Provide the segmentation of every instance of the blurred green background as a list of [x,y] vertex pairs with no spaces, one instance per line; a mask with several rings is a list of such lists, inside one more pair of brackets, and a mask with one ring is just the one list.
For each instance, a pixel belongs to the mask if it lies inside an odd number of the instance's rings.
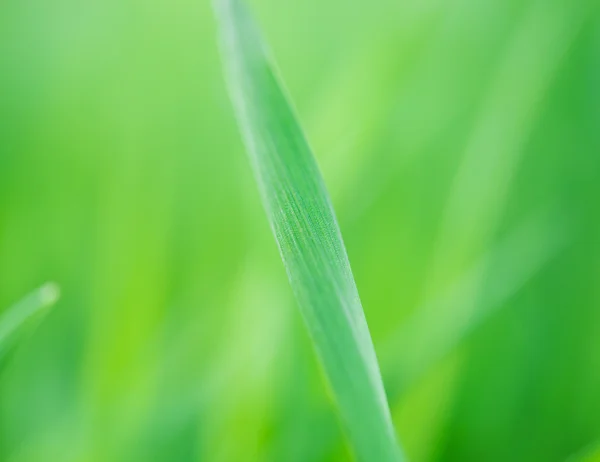
[[[343,461],[351,459],[326,386],[294,302],[243,149],[223,81],[211,6],[207,0],[3,0],[0,4],[0,312],[49,279],[61,285],[62,299],[0,371],[0,461],[110,462],[115,461]],[[422,0],[249,1],[269,41],[330,189],[380,362],[396,427],[410,461],[592,461],[600,436],[600,3],[595,0]]]

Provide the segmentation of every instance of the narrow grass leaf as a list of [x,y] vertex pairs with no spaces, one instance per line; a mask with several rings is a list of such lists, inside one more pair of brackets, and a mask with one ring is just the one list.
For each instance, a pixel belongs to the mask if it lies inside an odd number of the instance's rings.
[[275,71],[259,32],[246,6],[240,0],[215,0],[215,7],[220,28],[224,63],[232,100],[265,208],[293,290],[308,329],[328,379],[351,445],[358,460],[382,462],[403,460],[392,423],[377,360],[337,221],[318,167]]
[[0,361],[4,358],[10,350],[35,322],[40,320],[50,307],[58,300],[59,294],[59,290],[55,283],[48,283],[34,291],[5,311],[0,314]]

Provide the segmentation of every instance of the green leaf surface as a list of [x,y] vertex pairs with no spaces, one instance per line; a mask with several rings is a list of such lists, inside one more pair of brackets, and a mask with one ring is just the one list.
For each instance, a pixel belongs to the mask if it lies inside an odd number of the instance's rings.
[[221,35],[224,64],[231,97],[265,208],[291,284],[302,314],[328,379],[351,445],[358,460],[380,462],[403,460],[392,423],[376,356],[337,221],[319,169],[280,82],[260,34],[246,6],[239,0],[217,0],[215,4]]
[[31,293],[11,307],[0,314],[0,362],[18,342],[41,317],[47,313],[48,309],[58,300],[59,294],[58,286],[53,283],[47,283]]

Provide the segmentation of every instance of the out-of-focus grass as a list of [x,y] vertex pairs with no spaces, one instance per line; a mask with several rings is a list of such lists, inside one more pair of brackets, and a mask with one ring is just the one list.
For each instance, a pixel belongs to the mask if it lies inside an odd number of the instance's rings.
[[[0,5],[0,307],[7,307],[41,281],[56,280],[62,288],[61,305],[19,349],[0,375],[0,460],[13,462],[166,460],[341,461],[350,458],[291,296],[231,117],[218,57],[214,21],[209,2],[116,0],[100,2],[9,0]],[[392,415],[411,461],[565,461],[600,436],[600,249],[599,182],[600,122],[600,20],[597,2],[590,0],[343,2],[249,0],[271,44],[330,188],[385,379],[391,388],[405,361],[424,368],[419,352],[383,346],[418,318],[426,347],[444,339],[427,307],[434,301],[452,321],[453,298],[462,281],[471,281],[456,309],[493,310],[464,336],[446,343],[451,350],[424,371],[392,401]],[[548,203],[557,212],[529,227],[520,227]],[[563,246],[552,239],[565,232]]]

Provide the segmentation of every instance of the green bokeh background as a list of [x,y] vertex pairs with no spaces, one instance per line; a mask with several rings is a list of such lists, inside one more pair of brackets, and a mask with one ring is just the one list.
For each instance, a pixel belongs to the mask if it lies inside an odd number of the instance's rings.
[[[322,374],[296,308],[248,166],[223,81],[211,6],[207,0],[2,0],[0,12],[0,311],[49,279],[61,285],[62,300],[0,371],[0,462],[207,461],[343,461],[351,459]],[[396,427],[410,461],[591,461],[600,435],[600,5],[597,0],[331,0],[249,1],[272,48],[331,192],[380,362]]]

